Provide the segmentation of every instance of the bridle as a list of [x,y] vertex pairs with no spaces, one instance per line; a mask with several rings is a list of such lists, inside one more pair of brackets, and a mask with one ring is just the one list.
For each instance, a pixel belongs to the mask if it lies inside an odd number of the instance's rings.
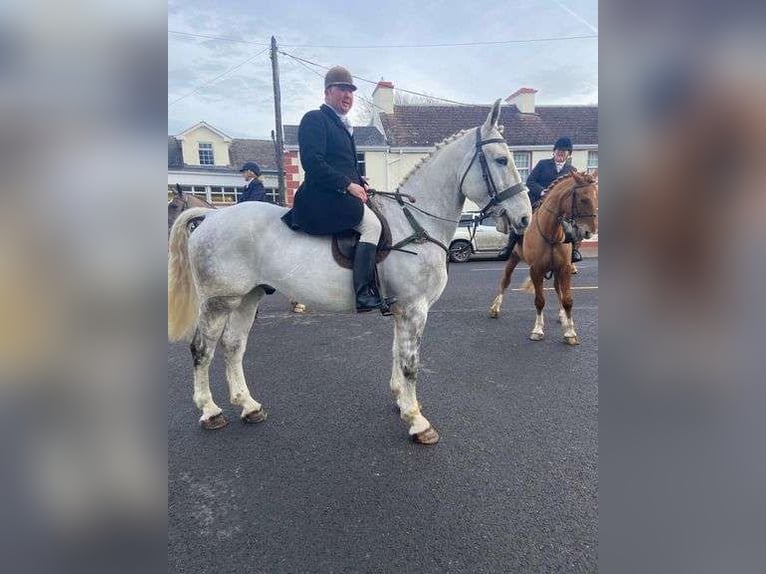
[[[595,184],[591,182],[583,184],[575,184],[568,190],[564,193],[559,201],[559,207],[558,211],[551,210],[544,202],[540,207],[544,209],[555,216],[557,227],[561,225],[565,233],[565,239],[567,234],[577,237],[579,228],[577,221],[578,219],[589,218],[596,218],[598,214],[592,213],[579,213],[577,209],[577,189],[586,188]],[[555,231],[554,234],[554,239],[549,239],[545,234],[540,226],[539,218],[536,218],[538,231],[548,244],[552,246],[561,241],[555,241]],[[570,215],[566,217],[561,206],[570,193],[572,200]]]
[[[471,168],[478,157],[484,182],[490,199],[481,211],[478,220],[486,218],[489,214],[489,210],[496,205],[517,194],[527,190],[526,186],[520,182],[503,190],[499,191],[492,177],[483,148],[486,145],[494,143],[505,143],[504,138],[481,139],[481,127],[476,127],[476,142],[473,156],[460,180],[459,190],[462,194],[463,184]],[[448,220],[411,205],[405,205],[404,200],[414,203],[415,198],[400,193],[398,189],[394,192],[382,192],[375,190],[367,190],[371,194],[395,199],[402,208],[405,216],[413,229],[414,233],[387,249],[414,254],[416,253],[401,248],[410,243],[422,243],[428,241],[438,245],[449,255],[448,247],[428,234],[411,213],[410,208],[414,209],[433,218],[457,224],[457,221]]]
[[486,217],[490,209],[505,200],[517,194],[527,190],[526,186],[521,181],[499,192],[495,183],[489,170],[487,159],[483,151],[483,146],[494,143],[505,143],[504,138],[495,138],[484,140],[481,139],[481,127],[476,127],[476,137],[475,152],[464,173],[461,179],[459,189],[462,194],[463,184],[473,164],[478,156],[481,167],[482,175],[490,200],[483,208],[480,213],[482,219]]

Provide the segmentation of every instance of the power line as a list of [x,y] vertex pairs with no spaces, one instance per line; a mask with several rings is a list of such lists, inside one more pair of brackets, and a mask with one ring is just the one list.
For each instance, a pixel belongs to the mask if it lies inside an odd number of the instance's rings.
[[168,34],[191,37],[226,41],[230,42],[239,43],[262,46],[269,46],[269,44],[264,42],[256,42],[220,36],[201,34],[185,32],[175,31],[169,30]]
[[169,104],[168,107],[170,107],[182,100],[194,94],[204,87],[213,83],[223,77],[253,60],[268,50],[268,47],[253,56],[220,74],[214,78],[200,85],[192,91],[178,98]]
[[[465,103],[447,99],[445,98],[441,98],[418,92],[401,88],[396,88],[398,91],[418,96],[427,98],[432,100],[436,100],[458,105],[471,105]],[[328,70],[331,68],[326,66],[301,58],[280,50],[279,53],[299,61]],[[365,82],[376,85],[379,82],[353,75],[352,77]]]
[[[291,44],[281,44],[282,47],[299,48],[322,48],[345,49],[404,49],[450,47],[472,47],[492,45],[515,44],[525,44],[539,42],[552,42],[585,39],[598,39],[598,34],[522,39],[489,41],[456,43],[410,44],[382,44],[360,45],[339,45]],[[255,42],[227,37],[168,30],[168,34],[218,40],[231,42],[264,46],[269,44],[262,42]]]
[[599,36],[596,34],[592,35],[586,35],[562,37],[537,38],[531,39],[505,40],[476,42],[454,43],[416,44],[407,44],[393,45],[389,44],[373,45],[311,45],[289,44],[281,44],[285,47],[326,48],[341,49],[349,48],[352,49],[365,49],[418,48],[447,47],[467,47],[508,44],[519,44],[539,42],[562,41],[580,39],[595,39]]
[[[323,78],[322,74],[311,68],[298,58],[288,54],[280,52],[288,56],[297,64],[298,64],[310,72],[318,76],[318,77]],[[383,111],[384,108],[377,105],[372,101],[368,99],[360,94],[357,94],[355,97],[376,109]]]

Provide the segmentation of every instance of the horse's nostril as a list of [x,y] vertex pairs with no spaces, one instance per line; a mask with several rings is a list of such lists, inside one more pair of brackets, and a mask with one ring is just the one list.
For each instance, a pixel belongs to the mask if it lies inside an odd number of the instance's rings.
[[527,216],[523,216],[521,219],[521,225],[524,229],[525,228],[528,226],[529,222],[529,217]]
[[586,239],[590,239],[591,236],[591,232],[590,231],[586,231],[585,233],[585,237]]

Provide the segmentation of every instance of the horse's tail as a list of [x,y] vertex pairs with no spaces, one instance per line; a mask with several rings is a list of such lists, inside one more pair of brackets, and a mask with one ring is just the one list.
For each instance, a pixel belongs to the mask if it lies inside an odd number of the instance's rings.
[[528,293],[533,293],[535,292],[534,285],[531,279],[532,278],[528,276],[524,281],[521,287],[521,290]]
[[198,316],[198,296],[191,270],[191,265],[188,253],[188,242],[190,233],[188,224],[192,219],[204,217],[207,213],[214,210],[207,208],[192,208],[180,214],[171,228],[169,242],[168,267],[168,337],[171,342],[189,338],[196,327]]

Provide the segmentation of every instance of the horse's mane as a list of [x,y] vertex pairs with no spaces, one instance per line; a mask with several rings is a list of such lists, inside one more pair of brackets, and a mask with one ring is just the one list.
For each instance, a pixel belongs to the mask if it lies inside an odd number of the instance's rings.
[[[548,187],[543,191],[543,195],[547,196],[549,192],[561,182],[566,179],[570,177],[574,178],[574,172],[569,172],[558,177],[550,183]],[[597,181],[592,175],[585,172],[578,172],[579,175],[583,176],[588,184],[595,183]]]
[[458,139],[470,130],[468,128],[457,132],[447,137],[443,140],[435,145],[435,149],[419,160],[402,179],[398,187],[400,187],[416,172],[442,148]]

